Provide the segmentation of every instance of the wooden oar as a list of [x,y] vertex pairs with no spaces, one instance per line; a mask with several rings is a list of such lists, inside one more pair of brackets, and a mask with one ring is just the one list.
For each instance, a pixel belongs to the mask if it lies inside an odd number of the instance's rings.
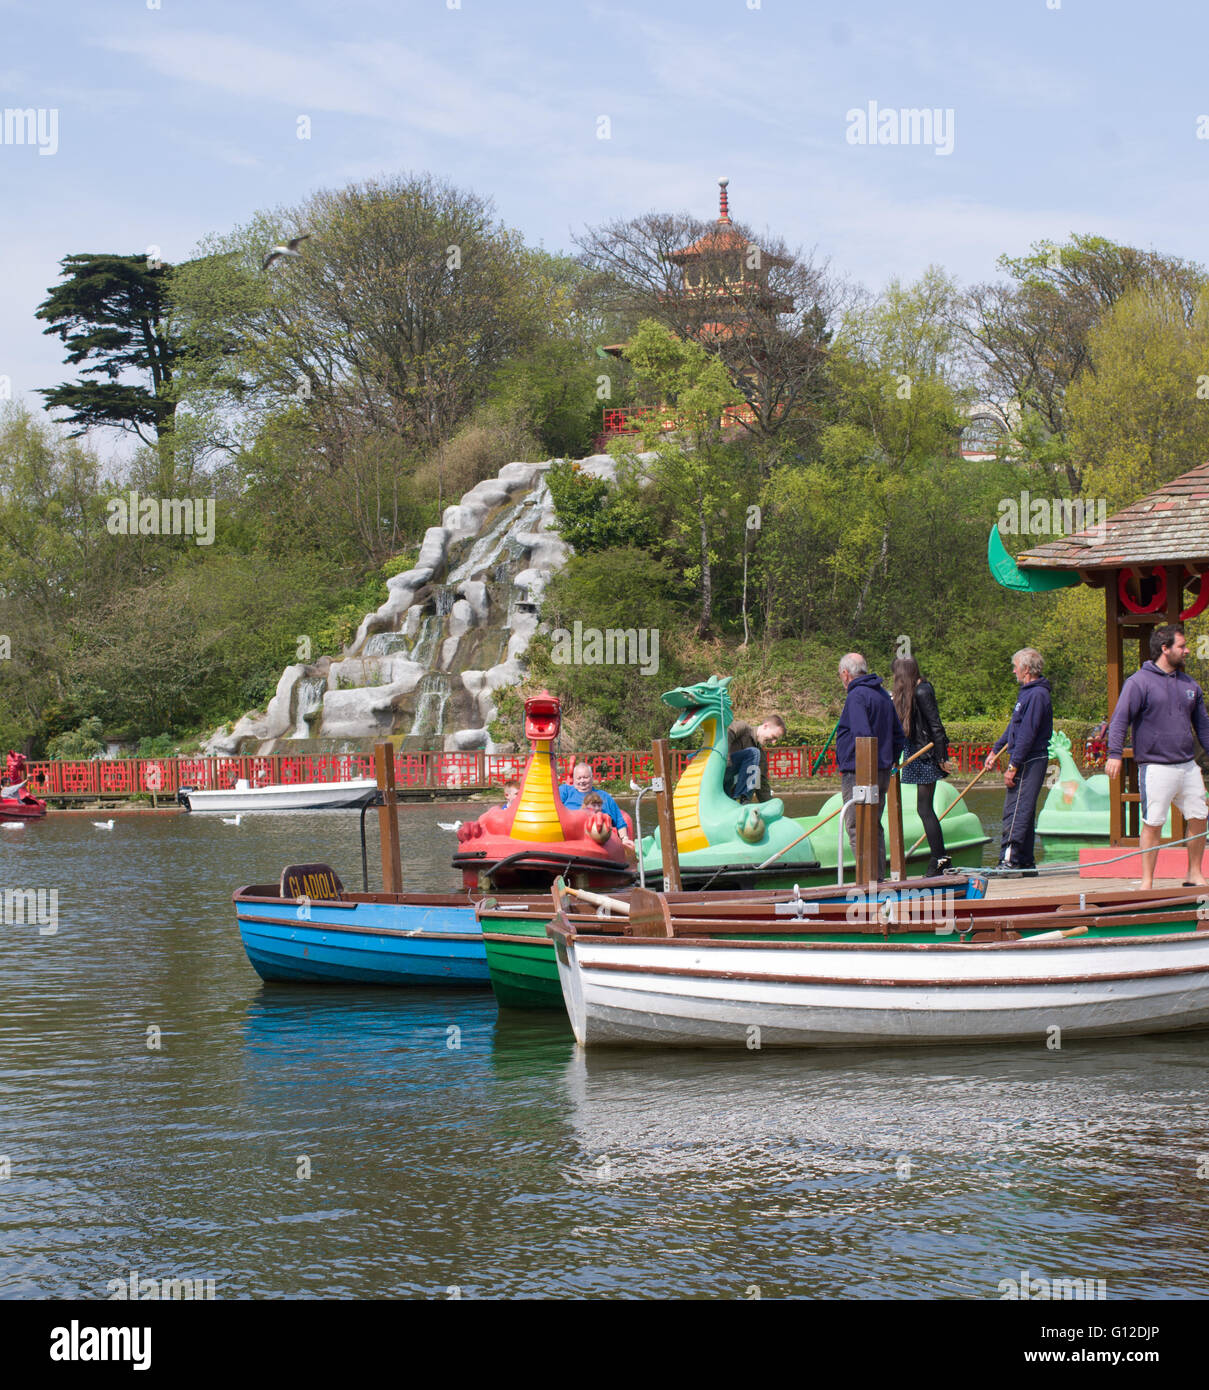
[[629,915],[630,908],[628,903],[617,898],[589,891],[566,887],[565,892],[569,896],[598,907],[607,907],[610,911],[625,915]]
[[[944,819],[960,802],[990,768],[985,766],[967,786],[941,814],[938,818],[938,823]],[[907,852],[908,856],[926,839],[926,832],[915,841]],[[996,762],[998,761],[999,753],[995,755]]]
[[1042,933],[1022,939],[1031,943],[1063,939],[1080,935],[1086,934],[1089,929],[1086,925],[1065,929]]
[[[769,866],[788,851],[823,827],[837,816],[844,807],[841,799],[841,805],[826,817],[794,840],[776,852],[756,867],[762,869]],[[931,742],[915,753],[901,765],[904,766],[931,749],[933,745]]]

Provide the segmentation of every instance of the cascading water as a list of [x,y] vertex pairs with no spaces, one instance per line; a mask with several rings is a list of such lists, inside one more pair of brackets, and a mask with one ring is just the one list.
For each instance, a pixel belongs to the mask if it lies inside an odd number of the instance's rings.
[[[212,740],[212,752],[244,750],[248,740],[259,740],[262,753],[284,738],[350,746],[392,736],[408,749],[470,749],[490,746],[486,727],[494,716],[493,692],[523,679],[523,652],[536,626],[537,605],[548,577],[563,564],[569,550],[557,535],[544,464],[516,462],[504,466],[497,477],[480,482],[444,513],[442,524],[426,531],[414,567],[391,578],[385,602],[363,620],[353,644],[341,655],[287,670],[265,714],[246,715],[229,737],[223,730]],[[610,461],[591,459],[581,465],[589,470],[612,467]]]
[[451,696],[449,680],[443,673],[431,672],[422,678],[416,692],[416,706],[412,725],[406,737],[439,739],[444,731],[444,715]]
[[322,709],[326,680],[322,678],[305,677],[298,682],[296,689],[296,723],[290,738],[310,738],[312,734],[310,723]]
[[408,650],[409,659],[419,665],[427,667],[431,664],[440,630],[440,624],[435,614],[430,614],[423,617],[416,637]]

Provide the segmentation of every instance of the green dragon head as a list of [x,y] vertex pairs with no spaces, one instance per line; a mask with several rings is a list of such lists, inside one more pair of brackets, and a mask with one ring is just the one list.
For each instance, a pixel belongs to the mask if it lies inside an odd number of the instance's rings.
[[679,687],[662,695],[662,700],[682,712],[669,731],[669,739],[683,739],[688,737],[707,719],[714,718],[719,721],[721,730],[725,731],[732,721],[733,716],[727,688],[732,678],[713,675],[708,680],[692,685]]
[[1070,752],[1071,744],[1069,737],[1064,731],[1058,730],[1052,734],[1047,751],[1050,758],[1057,758],[1061,752]]

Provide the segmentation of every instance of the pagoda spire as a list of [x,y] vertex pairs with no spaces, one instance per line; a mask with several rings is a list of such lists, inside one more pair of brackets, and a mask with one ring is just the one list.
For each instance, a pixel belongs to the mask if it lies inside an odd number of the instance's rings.
[[722,177],[717,180],[720,188],[720,214],[717,222],[724,224],[729,224],[730,220],[729,218],[727,188],[729,181],[728,177]]

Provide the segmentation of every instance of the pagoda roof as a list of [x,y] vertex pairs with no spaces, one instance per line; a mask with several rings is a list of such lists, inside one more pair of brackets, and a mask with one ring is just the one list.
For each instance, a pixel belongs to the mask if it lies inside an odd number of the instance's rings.
[[1106,519],[1104,527],[1094,526],[1033,548],[1014,557],[1022,570],[1107,570],[1128,567],[1182,564],[1209,565],[1209,461],[1192,469]]

